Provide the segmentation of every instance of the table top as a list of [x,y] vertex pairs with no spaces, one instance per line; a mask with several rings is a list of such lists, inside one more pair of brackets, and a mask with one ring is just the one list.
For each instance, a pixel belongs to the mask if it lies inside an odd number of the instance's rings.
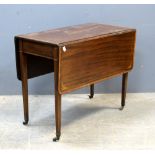
[[83,41],[96,38],[114,34],[127,32],[134,31],[135,31],[135,29],[123,27],[117,26],[107,25],[95,23],[86,23],[88,24],[83,24],[79,25],[71,26],[60,28],[54,29],[38,32],[21,35],[15,36],[18,38],[35,41],[47,43],[57,45],[65,44],[73,42],[81,41],[81,40]]

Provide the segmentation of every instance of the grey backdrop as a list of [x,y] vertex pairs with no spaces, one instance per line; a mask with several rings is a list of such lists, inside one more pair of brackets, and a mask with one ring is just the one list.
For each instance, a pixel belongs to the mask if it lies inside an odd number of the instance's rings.
[[[137,29],[137,39],[136,48],[135,63],[133,71],[129,75],[129,81],[128,92],[155,92],[154,76],[155,78],[155,10],[155,5],[0,5],[0,95],[21,94],[21,86],[19,82],[16,77],[16,73],[14,45],[14,35],[44,30],[51,28],[61,27],[65,26],[78,24],[88,22],[97,22],[132,27]],[[49,94],[53,93],[53,74],[49,74],[44,76],[29,80],[29,92],[32,94]],[[110,79],[98,84],[97,84],[95,88],[97,93],[107,93],[120,92],[121,86],[121,77]],[[88,93],[88,88],[84,88],[74,92],[75,93]]]

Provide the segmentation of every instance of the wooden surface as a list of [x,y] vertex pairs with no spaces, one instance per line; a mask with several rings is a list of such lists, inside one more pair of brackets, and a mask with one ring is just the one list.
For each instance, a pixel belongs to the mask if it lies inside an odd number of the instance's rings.
[[65,52],[64,53],[62,49],[60,64],[61,62],[60,69],[60,92],[63,93],[91,84],[98,82],[106,78],[119,74],[126,72],[127,72],[132,69],[133,65],[134,52],[135,32],[126,32],[128,33],[124,33],[116,35],[112,35],[107,37],[103,37],[96,39],[94,39],[90,41],[80,42],[69,45],[66,46],[67,51]]
[[82,41],[108,35],[113,34],[123,33],[125,31],[132,31],[133,29],[122,27],[107,25],[92,23],[87,23],[89,24],[85,24],[72,26],[61,28],[44,31],[41,32],[33,33],[22,35],[17,36],[17,37],[30,40],[35,41],[52,44],[59,45],[67,43],[71,43],[76,41],[76,42],[80,40],[81,41]]
[[55,97],[55,114],[56,132],[56,136],[53,141],[59,140],[61,133],[61,94],[63,94],[82,87],[90,85],[90,94],[89,98],[93,98],[94,94],[94,84],[107,78],[110,78],[117,75],[123,75],[122,84],[122,91],[121,108],[122,110],[125,104],[125,100],[127,85],[127,79],[128,71],[132,70],[134,59],[135,37],[136,31],[133,29],[119,27],[99,24],[86,24],[52,30],[42,32],[23,35],[17,36],[15,38],[16,56],[17,72],[18,78],[22,80],[23,99],[24,109],[24,124],[27,124],[29,119],[28,104],[28,84],[27,82],[28,78],[34,77],[48,73],[54,71]]
[[21,76],[22,82],[22,89],[23,99],[24,115],[24,120],[23,124],[27,124],[29,120],[29,113],[28,98],[28,80],[27,76],[28,72],[27,67],[28,63],[27,65],[27,56],[23,51],[23,46],[22,41],[19,42],[20,48],[19,50],[20,60]]
[[[127,72],[132,69],[133,65],[134,54],[135,38],[135,30],[133,29],[122,27],[107,25],[91,23],[90,24],[86,24],[62,28],[40,32],[16,36],[16,39],[22,40],[23,52],[29,54],[28,61],[32,57],[29,55],[51,59],[51,65],[47,66],[48,65],[43,65],[38,60],[38,64],[44,67],[36,68],[33,72],[39,73],[39,70],[44,70],[53,71],[48,68],[54,68],[52,60],[59,61],[60,65],[58,74],[60,79],[58,82],[58,89],[61,94],[95,83],[107,78],[120,74]],[[28,66],[30,71],[32,66],[33,69],[33,64],[30,66]],[[60,57],[58,57],[57,52],[59,52]]]
[[25,53],[34,55],[47,58],[54,58],[54,54],[56,51],[57,50],[53,47],[46,44],[40,43],[29,41],[23,41],[23,49],[25,52]]

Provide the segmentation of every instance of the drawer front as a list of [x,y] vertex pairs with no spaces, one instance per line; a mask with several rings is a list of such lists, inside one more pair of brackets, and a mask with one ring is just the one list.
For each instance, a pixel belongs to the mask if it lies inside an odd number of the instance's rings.
[[66,45],[65,47],[61,48],[61,55],[60,60],[61,58],[60,64],[61,62],[60,69],[60,85],[59,85],[61,94],[62,93],[68,92],[70,91],[81,87],[86,86],[92,83],[98,82],[109,77],[117,75],[128,71],[132,69],[133,65],[134,52],[135,40],[135,32],[130,32],[126,33],[114,35],[113,35],[102,38],[95,39],[83,42],[73,43],[75,44]]
[[54,54],[55,48],[50,45],[45,44],[41,43],[34,42],[28,41],[23,41],[23,51],[26,53],[38,56],[49,58],[54,58]]

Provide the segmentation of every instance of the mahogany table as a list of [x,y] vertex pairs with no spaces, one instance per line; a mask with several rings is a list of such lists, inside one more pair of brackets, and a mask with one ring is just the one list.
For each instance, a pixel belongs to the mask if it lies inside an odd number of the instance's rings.
[[125,102],[127,83],[128,72],[133,68],[134,54],[135,42],[136,30],[134,29],[122,27],[107,25],[93,23],[89,23],[85,24],[67,27],[49,30],[40,32],[21,35],[15,36],[16,60],[17,71],[17,75],[18,79],[22,81],[23,102],[24,112],[24,120],[23,124],[27,124],[29,120],[28,107],[28,79],[32,78],[49,73],[54,72],[55,94],[55,109],[56,131],[56,136],[53,141],[59,140],[61,133],[61,95],[86,86],[90,86],[90,94],[89,98],[93,98],[94,94],[94,84],[111,77],[122,75],[122,87],[121,110],[125,106]]

